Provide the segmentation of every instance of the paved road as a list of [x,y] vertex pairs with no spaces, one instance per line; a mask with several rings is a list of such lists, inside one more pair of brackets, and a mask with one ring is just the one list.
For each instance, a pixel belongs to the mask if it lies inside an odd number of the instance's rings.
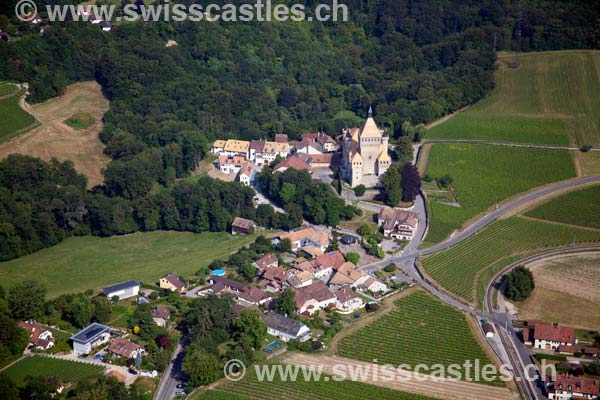
[[[532,374],[531,368],[533,363],[527,349],[515,334],[509,314],[494,312],[487,312],[475,309],[461,300],[453,297],[442,290],[433,283],[424,278],[417,264],[417,259],[421,256],[438,252],[449,248],[472,236],[500,217],[538,198],[558,191],[575,187],[592,182],[600,182],[600,176],[593,176],[557,183],[528,193],[504,204],[493,211],[485,215],[464,230],[455,234],[445,241],[424,250],[418,249],[423,240],[426,233],[427,221],[426,211],[424,200],[421,196],[417,200],[414,211],[419,215],[419,229],[415,237],[401,255],[387,258],[379,262],[368,265],[362,268],[370,273],[380,269],[392,262],[402,269],[413,279],[443,302],[463,311],[471,314],[480,319],[486,319],[494,324],[500,340],[499,344],[503,347],[502,352],[506,354],[517,384],[523,396],[529,400],[545,399],[543,383],[538,380],[525,379],[527,373]],[[497,279],[503,274],[499,273]]]
[[183,377],[182,366],[184,355],[184,349],[187,344],[187,337],[183,337],[178,343],[174,352],[173,357],[171,362],[163,374],[154,395],[154,400],[169,400],[175,397],[176,388],[177,384],[183,382]]

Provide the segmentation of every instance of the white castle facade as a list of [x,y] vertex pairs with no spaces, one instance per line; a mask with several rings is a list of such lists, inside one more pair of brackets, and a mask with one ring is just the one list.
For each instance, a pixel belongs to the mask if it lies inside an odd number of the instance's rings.
[[361,184],[365,183],[367,176],[379,177],[387,172],[391,164],[391,159],[388,153],[388,148],[389,138],[386,131],[377,127],[370,108],[368,117],[366,121],[360,129],[356,128],[346,129],[342,131],[342,147],[343,151],[342,164],[342,176],[350,183],[351,187],[355,187]]

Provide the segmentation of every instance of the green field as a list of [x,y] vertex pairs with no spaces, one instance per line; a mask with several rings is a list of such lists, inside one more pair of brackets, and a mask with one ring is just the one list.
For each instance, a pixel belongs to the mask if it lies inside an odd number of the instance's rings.
[[[467,360],[480,360],[482,366],[492,363],[474,337],[464,314],[422,292],[417,292],[397,301],[395,310],[342,340],[338,347],[338,355],[370,362],[376,358],[380,364],[390,363],[394,365],[407,364],[411,365],[422,364],[430,365],[439,364],[447,366],[453,364],[463,365]],[[501,386],[502,382],[498,380],[493,382],[479,382]]]
[[505,220],[498,221],[487,227],[477,234],[449,249],[426,257],[423,263],[428,274],[450,292],[470,302],[476,299],[481,302],[486,284],[500,266],[509,264],[512,260],[512,256],[519,255],[517,259],[527,252],[540,251],[545,248],[581,243],[600,242],[600,232],[586,230],[517,217],[513,217]]
[[15,90],[15,86],[11,84],[0,83],[0,114],[0,142],[8,140],[34,127],[37,120],[31,115],[22,109],[19,104],[19,94]]
[[319,381],[313,380],[307,382],[302,377],[292,382],[289,378],[285,383],[277,377],[271,382],[258,380],[254,368],[249,368],[245,378],[237,382],[228,382],[218,387],[217,391],[203,392],[192,398],[196,400],[273,400],[277,399],[296,400],[310,400],[314,399],[323,400],[363,400],[367,398],[382,400],[434,400],[429,397],[407,393],[350,380],[339,382],[329,377],[325,382],[325,375]]
[[88,236],[68,239],[57,245],[17,259],[0,263],[0,280],[4,287],[9,287],[19,281],[26,279],[35,279],[41,281],[47,288],[49,297],[90,289],[98,290],[107,285],[130,279],[136,279],[146,283],[156,282],[160,276],[173,271],[185,276],[195,273],[201,267],[207,265],[216,258],[226,257],[240,247],[254,240],[256,236],[233,236],[227,233],[204,233],[200,234],[160,231],[105,238]]
[[47,357],[37,356],[32,356],[24,359],[3,372],[18,386],[24,385],[28,376],[52,376],[57,378],[66,382],[76,382],[102,375],[105,367],[98,365],[93,365],[86,363],[56,359]]
[[570,143],[600,145],[600,61],[600,51],[562,51],[562,52],[528,53],[519,55],[520,66],[516,68],[509,67],[513,60],[513,55],[499,56],[499,67],[496,73],[496,88],[486,99],[430,130],[428,137],[433,138],[493,140],[511,142],[566,145]]
[[450,174],[454,180],[453,185],[460,207],[444,204],[432,198],[429,205],[430,213],[430,226],[426,241],[430,243],[437,243],[449,236],[452,231],[458,229],[468,220],[498,203],[514,195],[548,183],[574,177],[576,173],[568,150],[536,149],[477,144],[458,144],[434,144],[429,155],[426,173],[433,178]]
[[76,130],[84,129],[92,126],[95,122],[94,118],[90,114],[81,112],[82,113],[77,113],[72,116],[64,121],[65,124]]
[[0,99],[5,97],[15,95],[18,91],[18,87],[15,85],[11,83],[7,82],[0,82]]
[[570,193],[552,200],[532,210],[526,214],[528,216],[552,221],[577,225],[594,228],[600,228],[600,185]]

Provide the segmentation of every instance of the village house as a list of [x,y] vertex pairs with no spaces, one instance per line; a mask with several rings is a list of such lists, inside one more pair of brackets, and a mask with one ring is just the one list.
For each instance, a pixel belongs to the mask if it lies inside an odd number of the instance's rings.
[[218,157],[217,166],[220,171],[225,174],[238,174],[242,169],[242,167],[245,161],[244,157],[239,155],[229,156],[225,154],[220,154]]
[[251,186],[255,180],[256,174],[256,170],[253,163],[247,160],[242,166],[239,172],[238,178],[239,182],[245,186]]
[[368,291],[372,292],[376,296],[380,295],[388,291],[388,287],[382,282],[372,277],[370,277],[360,284],[355,287],[361,292]]
[[315,259],[320,256],[324,254],[322,249],[319,247],[311,245],[306,245],[298,250],[298,255],[302,255],[309,258],[310,259]]
[[144,354],[144,348],[124,338],[117,338],[112,340],[107,349],[108,352],[119,357],[123,357],[128,359],[135,358]]
[[345,262],[338,268],[333,276],[329,281],[329,285],[335,290],[345,286],[348,286],[356,288],[370,278],[366,272],[362,270],[358,270],[354,264],[350,262]]
[[308,163],[297,155],[292,155],[276,165],[273,169],[273,172],[284,172],[288,169],[294,169],[300,171],[304,170],[305,171],[311,172],[311,169]]
[[123,282],[103,288],[103,293],[109,300],[116,296],[120,299],[126,299],[135,296],[139,295],[140,283],[134,280],[131,280]]
[[171,313],[169,309],[163,305],[159,304],[153,309],[152,316],[154,321],[158,326],[162,327],[166,327],[170,319],[170,315]]
[[239,217],[235,217],[231,225],[231,232],[233,235],[238,234],[251,234],[255,232],[257,228],[256,224],[252,220]]
[[383,228],[383,232],[385,237],[403,240],[412,240],[418,228],[418,217],[416,213],[406,211],[396,208],[382,207],[378,216],[378,226]]
[[280,267],[271,266],[265,269],[260,276],[259,286],[265,290],[276,293],[288,287],[288,279],[291,275],[291,271]]
[[110,327],[97,323],[93,323],[76,334],[70,337],[73,343],[73,349],[75,354],[88,354],[95,348],[107,343],[110,339]]
[[209,286],[202,292],[206,292],[216,294],[230,293],[236,295],[245,289],[246,287],[243,283],[230,279],[220,276],[216,276],[214,275],[209,278],[209,282],[212,286]]
[[323,154],[321,146],[314,140],[306,138],[296,144],[295,147],[296,153],[300,153],[310,155],[319,155]]
[[36,349],[43,350],[48,350],[54,346],[54,339],[51,332],[43,327],[39,324],[32,320],[27,321],[22,321],[18,323],[19,327],[26,330],[28,334],[29,338],[29,345]]
[[310,339],[311,331],[306,325],[301,322],[281,315],[273,312],[269,312],[261,315],[261,318],[267,327],[267,333],[274,336],[283,341],[286,342],[293,339],[304,342]]
[[288,282],[291,287],[298,288],[304,287],[309,285],[313,283],[313,275],[311,272],[307,271],[302,271],[292,276],[288,279]]
[[313,226],[307,227],[283,234],[278,237],[277,244],[282,240],[289,239],[291,243],[292,251],[295,252],[306,246],[312,246],[318,248],[323,252],[325,251],[330,244],[330,237],[328,233],[316,230]]
[[313,273],[316,279],[320,279],[331,276],[335,270],[342,266],[345,262],[344,255],[338,250],[317,256],[314,262],[317,268],[317,272]]
[[181,281],[176,273],[172,272],[160,278],[159,283],[159,287],[163,289],[167,289],[173,292],[177,291],[181,292],[181,291],[185,290],[185,284]]
[[257,260],[253,263],[254,266],[261,271],[263,271],[267,268],[271,267],[275,267],[279,266],[279,264],[278,257],[274,254],[268,254]]
[[238,303],[244,306],[250,306],[257,307],[265,304],[273,300],[271,296],[264,291],[258,288],[252,287],[242,289],[238,294]]
[[533,336],[534,342],[534,346],[536,349],[557,350],[562,346],[573,345],[577,344],[575,333],[575,329],[572,327],[561,326],[540,322],[536,322],[534,328]]
[[334,308],[337,300],[336,297],[322,281],[316,281],[310,285],[299,288],[294,288],[295,295],[296,309],[299,314],[307,314],[311,315],[320,309]]
[[240,156],[246,158],[249,156],[249,150],[250,142],[241,140],[231,139],[226,141],[223,145],[221,154],[224,154],[230,157],[236,156]]
[[280,143],[288,143],[289,141],[288,135],[286,134],[275,134],[275,142]]
[[588,400],[598,399],[600,388],[600,384],[598,380],[565,374],[556,374],[556,378],[553,382],[551,376],[547,376],[546,383],[548,394],[548,399],[553,400],[589,399]]
[[255,158],[257,165],[267,165],[273,162],[278,156],[282,158],[287,158],[290,152],[290,147],[288,143],[284,143],[272,142],[266,141],[260,150],[256,152],[256,158]]
[[337,311],[341,314],[349,314],[363,307],[365,302],[359,297],[355,293],[351,288],[346,286],[336,291],[336,307]]
[[598,356],[598,349],[597,347],[593,347],[589,346],[591,347],[585,347],[583,352],[585,356],[593,358],[597,358]]

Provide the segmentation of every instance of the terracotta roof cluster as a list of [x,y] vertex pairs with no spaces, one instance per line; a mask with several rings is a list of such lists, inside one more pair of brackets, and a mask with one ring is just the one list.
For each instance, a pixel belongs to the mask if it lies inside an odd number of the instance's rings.
[[307,282],[311,281],[313,277],[312,273],[308,271],[302,271],[291,277],[288,280],[289,284],[294,287],[302,286],[303,285]]
[[340,251],[334,251],[322,255],[316,258],[315,262],[318,267],[323,268],[327,268],[331,267],[332,269],[336,270],[345,263],[345,259],[343,255]]
[[288,278],[290,277],[290,271],[284,268],[271,266],[264,270],[261,276],[260,286],[264,287],[270,285],[276,289],[282,288],[286,286]]
[[295,242],[301,241],[307,239],[321,246],[327,246],[329,243],[329,236],[326,232],[318,231],[313,227],[305,228],[290,232],[284,234],[279,236],[280,240],[288,239],[292,242],[292,246],[295,246]]
[[280,143],[288,143],[289,139],[287,134],[275,134],[275,142]]
[[551,381],[551,377],[547,377],[547,381],[553,385],[549,390],[549,392],[553,392],[557,390],[571,391],[575,394],[590,396],[598,396],[600,389],[600,384],[597,380],[565,374],[558,374],[554,382]]
[[129,357],[134,352],[142,349],[142,347],[126,339],[122,338],[115,339],[109,344],[108,349],[109,352],[123,357]]
[[357,269],[353,263],[349,262],[344,262],[337,270],[335,274],[330,281],[330,285],[352,285],[356,282],[361,278],[368,275],[365,271]]
[[239,155],[235,155],[231,157],[230,157],[225,154],[220,154],[218,158],[219,165],[227,165],[240,166],[244,163],[245,159],[243,156]]
[[572,344],[576,344],[575,335],[575,330],[573,327],[559,326],[554,325],[540,322],[536,322],[534,329],[534,339],[558,342]]
[[246,161],[242,166],[242,167],[239,173],[240,175],[244,175],[250,177],[251,177],[254,170],[254,164],[250,161]]
[[416,213],[410,212],[397,208],[382,207],[379,213],[379,220],[383,222],[383,226],[385,230],[394,230],[397,225],[407,225],[414,229],[415,229],[418,223],[418,217]]
[[30,321],[21,321],[17,323],[19,327],[26,330],[29,336],[29,343],[33,344],[33,345],[41,347],[45,349],[50,343],[50,341],[46,339],[40,338],[40,335],[48,330],[43,327],[31,319]]

